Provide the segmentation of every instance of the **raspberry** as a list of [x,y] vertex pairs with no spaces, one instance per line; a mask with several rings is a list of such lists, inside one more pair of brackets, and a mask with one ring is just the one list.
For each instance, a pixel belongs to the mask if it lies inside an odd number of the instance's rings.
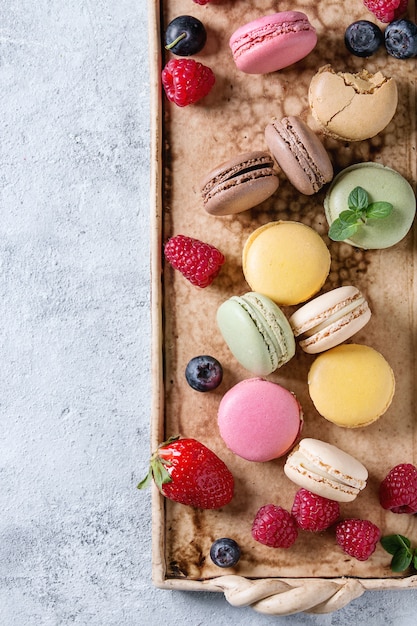
[[312,493],[302,487],[296,494],[294,500],[291,513],[299,527],[303,530],[318,532],[326,530],[330,526],[339,518],[340,512],[340,506],[338,502],[334,501]]
[[360,561],[365,561],[372,555],[381,536],[381,532],[377,526],[368,520],[356,519],[347,519],[336,525],[336,542],[344,552]]
[[166,258],[174,268],[178,270],[194,285],[204,288],[211,284],[214,279],[218,274],[225,260],[224,256],[218,249],[211,245],[190,237],[182,235],[178,235],[169,239],[165,245],[164,251]]
[[384,23],[388,23],[401,16],[406,11],[408,4],[408,0],[362,0],[366,8],[377,17],[377,19]]
[[172,59],[167,63],[162,71],[162,82],[167,98],[179,106],[183,107],[196,102],[207,95],[212,88],[215,82],[215,76],[212,69],[190,58],[181,58],[179,59]]
[[268,504],[260,508],[255,517],[252,527],[252,535],[255,540],[270,547],[279,548],[290,548],[295,541],[298,535],[298,531],[295,521],[289,512],[282,508],[273,504]]
[[401,513],[412,514],[417,513],[417,470],[415,466],[411,464],[399,464],[392,468],[380,485],[379,494],[380,503],[382,507],[395,513]]

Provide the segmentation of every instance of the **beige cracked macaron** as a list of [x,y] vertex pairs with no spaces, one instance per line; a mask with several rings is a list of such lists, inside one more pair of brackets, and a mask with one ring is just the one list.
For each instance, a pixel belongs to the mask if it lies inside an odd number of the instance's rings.
[[210,214],[216,216],[221,216],[240,213],[256,206],[267,199],[278,189],[279,183],[278,175],[274,168],[274,160],[268,152],[260,151],[254,151],[240,154],[221,164],[208,173],[206,177],[201,181],[200,186],[204,209]]
[[340,287],[327,292],[311,300],[293,313],[289,320],[295,336],[299,339],[299,344],[303,351],[310,354],[322,352],[336,346],[350,338],[365,326],[371,318],[371,311],[367,301],[361,292],[354,286],[349,285]]
[[325,65],[319,69],[310,82],[309,91],[309,103],[313,116],[323,129],[325,133],[336,139],[347,141],[359,141],[372,138],[385,129],[392,119],[397,109],[398,97],[397,85],[394,79],[386,76],[380,70],[373,75],[363,68],[359,73],[341,72],[336,71],[329,65]]
[[297,485],[325,498],[341,502],[352,502],[366,486],[368,477],[368,472],[366,468],[359,460],[335,446],[321,440],[310,438],[303,438],[288,456],[284,466],[284,471],[287,477]]

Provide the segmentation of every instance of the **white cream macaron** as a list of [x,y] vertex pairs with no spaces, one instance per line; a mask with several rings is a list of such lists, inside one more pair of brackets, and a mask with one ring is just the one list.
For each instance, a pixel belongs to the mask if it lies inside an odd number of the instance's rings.
[[350,338],[365,326],[371,318],[371,311],[367,301],[360,291],[354,286],[343,286],[325,293],[315,298],[294,312],[289,320],[295,336],[300,338],[299,345],[306,353],[315,354],[329,349],[336,346]]
[[284,471],[287,477],[297,485],[325,498],[341,502],[352,502],[367,484],[368,472],[364,465],[355,458],[333,445],[313,438],[303,438],[289,455],[284,466]]

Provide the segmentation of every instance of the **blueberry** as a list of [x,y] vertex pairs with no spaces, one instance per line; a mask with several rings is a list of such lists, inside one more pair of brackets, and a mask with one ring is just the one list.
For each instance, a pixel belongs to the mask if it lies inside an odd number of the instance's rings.
[[196,18],[187,15],[183,15],[174,19],[168,25],[165,34],[165,44],[166,49],[177,55],[184,56],[189,56],[197,53],[202,50],[206,42],[207,36],[206,30],[202,22]]
[[384,40],[383,34],[380,28],[375,24],[367,20],[359,20],[347,27],[344,38],[346,47],[353,55],[360,57],[368,57],[374,54],[382,44]]
[[413,57],[417,55],[417,25],[414,23],[406,19],[399,19],[390,23],[385,30],[385,46],[388,53],[392,56],[398,59],[405,59]]
[[213,543],[210,549],[210,557],[214,564],[223,568],[234,567],[240,559],[241,553],[239,546],[234,539],[227,538],[220,538]]
[[222,367],[218,360],[211,356],[205,355],[193,357],[186,366],[185,374],[188,384],[194,389],[198,391],[204,392],[212,390],[218,387],[222,381],[223,373]]

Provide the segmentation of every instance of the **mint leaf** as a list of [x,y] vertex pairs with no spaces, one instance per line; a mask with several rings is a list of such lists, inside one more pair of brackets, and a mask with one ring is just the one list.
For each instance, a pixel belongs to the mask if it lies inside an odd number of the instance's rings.
[[371,219],[380,219],[389,216],[392,211],[393,207],[392,203],[386,202],[372,202],[366,209],[366,218]]
[[397,572],[402,572],[407,569],[410,565],[413,559],[413,553],[410,549],[404,548],[400,548],[394,555],[391,562],[391,567],[392,571]]
[[357,224],[361,216],[361,213],[358,213],[354,210],[345,210],[340,213],[338,219],[344,223],[347,224]]
[[357,185],[350,193],[348,197],[348,209],[342,211],[330,226],[329,233],[329,238],[335,241],[342,241],[354,235],[359,227],[365,225],[367,219],[379,219],[387,217],[391,212],[393,208],[392,204],[388,202],[380,201],[369,203],[369,196],[365,189]]
[[405,546],[403,547],[411,548],[411,542],[407,537],[398,534],[397,537],[398,537],[400,542]]
[[348,205],[350,209],[362,211],[368,207],[369,202],[369,198],[367,192],[361,187],[357,185],[350,193],[348,199]]
[[413,562],[413,567],[417,570],[417,557],[416,550],[411,549],[411,542],[407,537],[397,534],[382,537],[380,541],[384,549],[389,553],[393,555],[391,562],[391,569],[395,572],[402,572],[408,568]]
[[406,537],[398,534],[388,535],[389,536],[382,537],[380,541],[384,549],[389,553],[393,555],[399,550],[405,548],[410,548],[411,544],[410,540]]
[[337,218],[331,225],[329,232],[329,236],[331,240],[338,241],[342,241],[349,238],[351,236],[357,231],[358,225],[357,221],[351,224],[348,223]]

